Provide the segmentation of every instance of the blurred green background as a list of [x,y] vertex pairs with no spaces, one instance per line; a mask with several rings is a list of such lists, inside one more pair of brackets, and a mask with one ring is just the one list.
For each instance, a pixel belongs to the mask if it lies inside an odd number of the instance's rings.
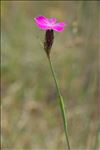
[[60,109],[58,103],[56,90],[45,53],[40,43],[44,41],[44,37],[45,31],[39,29],[35,26],[34,19],[37,15],[43,15],[49,18],[52,17],[58,18],[58,22],[63,21],[69,24],[62,33],[55,33],[55,38],[51,53],[52,60],[60,85],[65,104],[68,117],[68,125],[69,137],[72,150],[100,150],[100,98],[100,46],[100,5],[99,1],[1,1],[1,65],[2,69],[1,76],[2,74],[1,83],[2,102],[1,109],[1,118],[2,150],[66,150],[66,143]]

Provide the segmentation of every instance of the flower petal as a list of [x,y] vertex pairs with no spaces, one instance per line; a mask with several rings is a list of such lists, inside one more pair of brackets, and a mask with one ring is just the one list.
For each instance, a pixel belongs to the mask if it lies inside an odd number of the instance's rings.
[[42,16],[38,16],[35,18],[34,19],[37,25],[38,24],[48,24],[48,19],[46,17]]
[[38,28],[45,30],[48,30],[49,29],[47,25],[45,24],[36,24]]
[[38,27],[39,28],[45,30],[51,29],[56,31],[59,32],[63,30],[65,26],[65,23],[64,22],[56,23],[57,19],[55,18],[51,18],[49,19],[43,16],[36,16],[38,17],[34,18],[35,22]]
[[64,28],[66,24],[63,22],[59,23],[56,23],[55,26],[54,24],[52,29],[58,32],[61,32]]
[[49,20],[49,23],[54,24],[56,23],[57,19],[55,18],[51,18],[47,20]]

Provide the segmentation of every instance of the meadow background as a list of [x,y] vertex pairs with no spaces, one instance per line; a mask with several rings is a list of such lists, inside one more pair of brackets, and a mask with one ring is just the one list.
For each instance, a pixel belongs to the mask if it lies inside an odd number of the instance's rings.
[[100,5],[99,1],[2,1],[1,4],[1,70],[1,92],[2,96],[1,107],[1,140],[2,144],[1,146],[2,150],[66,150],[66,143],[61,114],[57,99],[57,95],[56,90],[45,53],[41,45],[44,40],[45,31],[39,29],[35,26],[34,19],[37,15],[43,15],[49,18],[52,17],[58,18],[59,22],[63,21],[69,24],[62,33],[55,33],[55,38],[51,53],[51,58],[60,84],[61,90],[63,96],[68,117],[68,125],[69,137],[72,150],[100,150],[100,77]]

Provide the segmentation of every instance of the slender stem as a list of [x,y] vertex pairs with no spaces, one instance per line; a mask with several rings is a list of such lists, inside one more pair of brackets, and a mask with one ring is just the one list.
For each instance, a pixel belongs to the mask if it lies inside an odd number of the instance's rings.
[[64,125],[64,129],[67,143],[68,149],[69,150],[70,150],[70,146],[68,136],[67,126],[67,122],[65,113],[64,102],[63,98],[60,91],[58,82],[56,77],[55,72],[53,68],[52,63],[50,57],[48,57],[49,62],[51,70],[55,83],[58,95],[59,95],[59,102],[61,110],[63,121]]

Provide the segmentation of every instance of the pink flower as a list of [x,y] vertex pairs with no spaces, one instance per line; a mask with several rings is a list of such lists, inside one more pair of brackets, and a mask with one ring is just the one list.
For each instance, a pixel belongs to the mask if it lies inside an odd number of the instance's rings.
[[58,32],[62,31],[64,29],[65,25],[65,23],[63,22],[57,23],[57,19],[55,18],[51,18],[49,19],[43,16],[36,16],[38,17],[34,18],[36,24],[38,28],[45,30],[54,30]]

